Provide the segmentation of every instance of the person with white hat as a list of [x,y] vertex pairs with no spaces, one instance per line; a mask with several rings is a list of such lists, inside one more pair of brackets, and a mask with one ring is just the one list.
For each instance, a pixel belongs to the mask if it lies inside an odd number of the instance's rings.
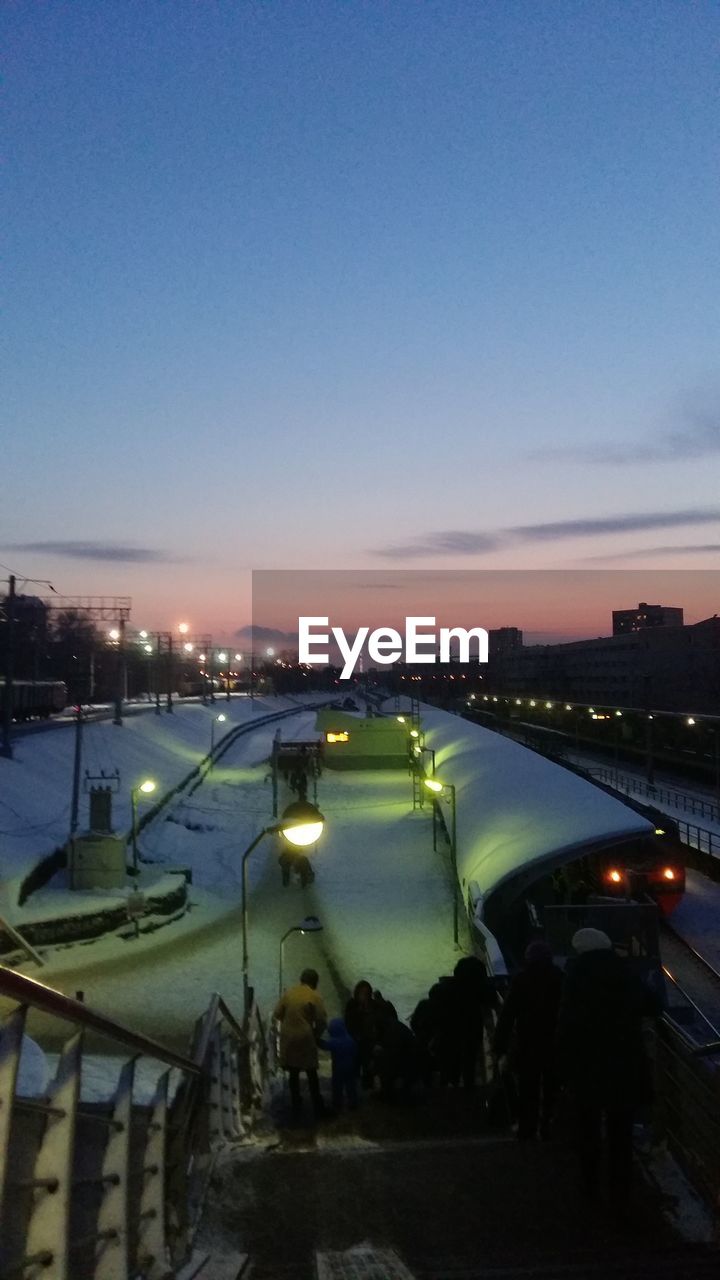
[[657,998],[641,981],[624,959],[617,955],[607,934],[595,928],[582,928],[573,935],[572,946],[576,956],[567,969],[559,1019],[558,1039],[560,1067],[572,1099],[575,1135],[585,1193],[592,1197],[599,1189],[604,1134],[607,1146],[609,1192],[617,1212],[624,1217],[628,1211],[632,1164],[632,1135],[635,1110],[652,1100],[651,1075],[643,1044],[642,1017],[661,1013]]

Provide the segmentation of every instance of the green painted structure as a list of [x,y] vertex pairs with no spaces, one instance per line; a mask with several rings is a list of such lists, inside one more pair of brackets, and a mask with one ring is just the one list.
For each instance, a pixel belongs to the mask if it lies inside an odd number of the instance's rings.
[[[323,708],[317,714],[316,729],[321,735],[323,743],[323,761],[327,768],[351,770],[373,769],[377,770],[398,769],[408,769],[408,725],[400,724],[395,717],[379,717],[363,718],[344,711]],[[336,735],[342,740],[332,741],[332,735]]]

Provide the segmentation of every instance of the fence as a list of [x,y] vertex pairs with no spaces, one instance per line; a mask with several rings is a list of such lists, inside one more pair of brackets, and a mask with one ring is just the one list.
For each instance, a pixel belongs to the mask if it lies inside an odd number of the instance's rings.
[[655,1124],[659,1136],[666,1138],[669,1148],[698,1192],[716,1215],[720,1209],[720,1041],[697,1048],[676,1026],[663,1019],[656,1027],[651,1040],[656,1078]]
[[720,805],[716,802],[702,799],[671,788],[658,787],[643,780],[620,774],[614,769],[603,767],[597,768],[593,767],[587,771],[601,781],[627,794],[637,794],[660,803],[669,805],[679,810],[706,818],[712,821],[720,821]]
[[[263,1027],[254,1002],[242,1027],[217,995],[197,1023],[189,1056],[180,1055],[26,976],[0,968],[0,997],[12,1006],[0,1031],[0,1275],[6,1280],[127,1280],[172,1280],[188,1261],[215,1153],[226,1143],[244,1136],[261,1104],[268,1062]],[[18,1075],[28,1010],[34,1010],[71,1027],[47,1096],[29,1096]],[[107,1101],[87,1101],[81,1094],[84,1041],[90,1035],[120,1047],[124,1056]],[[142,1058],[155,1064],[150,1098],[140,1098],[137,1082]]]

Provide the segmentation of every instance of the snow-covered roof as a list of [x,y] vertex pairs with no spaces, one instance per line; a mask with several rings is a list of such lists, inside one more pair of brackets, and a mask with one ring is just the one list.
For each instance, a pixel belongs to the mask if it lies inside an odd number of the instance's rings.
[[628,807],[574,773],[503,736],[452,714],[421,704],[421,717],[427,745],[435,751],[437,777],[456,788],[457,852],[458,876],[463,887],[475,882],[485,900],[501,885],[516,877],[527,881],[529,872],[537,868],[537,874],[579,856],[590,848],[652,834],[654,825]]

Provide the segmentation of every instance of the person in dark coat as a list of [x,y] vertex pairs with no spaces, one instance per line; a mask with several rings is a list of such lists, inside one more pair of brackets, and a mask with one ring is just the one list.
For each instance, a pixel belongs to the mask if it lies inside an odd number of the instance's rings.
[[335,1110],[340,1111],[345,1096],[350,1109],[354,1109],[358,1106],[357,1085],[358,1063],[358,1044],[348,1032],[343,1018],[336,1017],[330,1020],[326,1035],[319,1040],[319,1047],[330,1052],[332,1063],[332,1102]]
[[491,1010],[496,1006],[496,994],[488,978],[484,962],[478,956],[467,956],[460,959],[455,966],[453,976],[455,989],[453,1038],[458,1072],[466,1089],[475,1088],[477,1068],[484,1042],[484,1032]]
[[365,980],[360,980],[355,987],[352,996],[346,1004],[344,1021],[347,1030],[358,1046],[358,1063],[362,1085],[366,1088],[372,1088],[374,1078],[372,1069],[374,1048],[377,1040],[378,1024],[378,1008],[373,996],[372,984]]
[[410,1100],[413,1088],[418,1076],[418,1055],[414,1036],[410,1028],[399,1020],[394,1006],[385,1000],[379,1023],[375,1059],[377,1072],[381,1083],[381,1096],[385,1102],[394,1102],[396,1095],[396,1086],[400,1084],[404,1098]]
[[557,1074],[555,1057],[557,1024],[563,981],[562,971],[553,964],[551,950],[543,940],[536,940],[529,944],[525,952],[525,967],[514,976],[496,1024],[493,1047],[497,1059],[508,1056],[517,1081],[518,1140],[533,1139],[539,1131],[541,1139],[549,1137],[557,1091]]
[[623,1212],[627,1206],[631,1180],[633,1120],[636,1109],[652,1100],[650,1067],[643,1046],[642,1017],[661,1013],[660,1000],[613,950],[607,934],[592,928],[579,929],[571,941],[576,957],[568,967],[559,1015],[558,1042],[560,1066],[573,1101],[575,1136],[585,1193],[592,1196],[598,1189],[602,1153],[603,1121],[607,1147],[610,1192],[617,1209]]

